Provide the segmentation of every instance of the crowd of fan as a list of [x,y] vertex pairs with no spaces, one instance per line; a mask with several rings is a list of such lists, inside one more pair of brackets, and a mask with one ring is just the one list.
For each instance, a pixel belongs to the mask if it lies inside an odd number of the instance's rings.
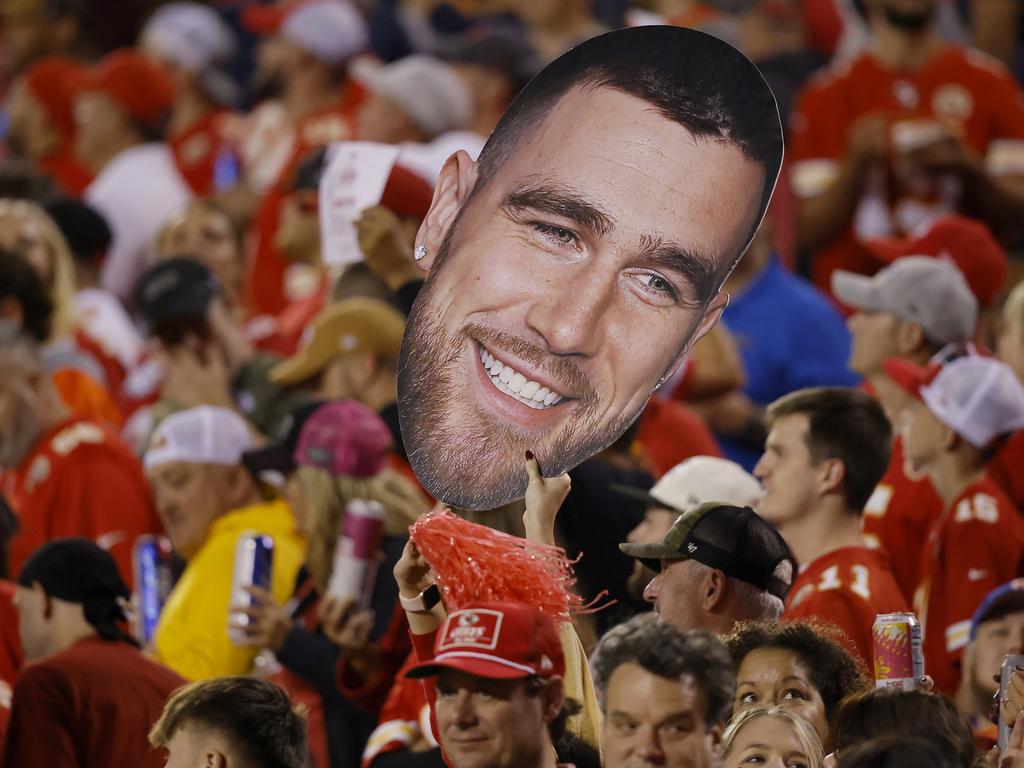
[[[1004,658],[1024,651],[1024,260],[1024,44],[1024,11],[1016,0],[308,0],[190,3],[11,0],[0,3],[5,130],[0,168],[0,577],[0,766],[468,767],[921,767],[1024,766],[1024,659],[999,696]],[[529,455],[527,500],[463,518],[567,552],[586,611],[557,622],[531,605],[488,598],[446,613],[432,568],[408,535],[433,505],[407,463],[397,411],[399,357],[407,317],[423,280],[412,250],[445,164],[456,151],[475,158],[512,99],[537,71],[575,44],[615,28],[655,23],[698,28],[732,43],[758,65],[775,92],[786,131],[786,162],[766,220],[724,288],[732,303],[621,439],[565,476],[546,478]],[[322,244],[320,187],[335,143],[356,140],[399,147],[380,199],[352,222],[363,259],[340,266]],[[364,606],[331,596],[336,543],[352,500],[378,501],[386,512],[375,587]],[[873,625],[877,615],[912,612],[921,620],[926,675],[910,691],[874,687]],[[175,578],[153,633],[141,633],[133,551],[145,535],[166,536]],[[237,541],[254,530],[273,539],[273,577],[242,606],[231,589]],[[1002,751],[995,747],[1000,720],[1012,734]]]

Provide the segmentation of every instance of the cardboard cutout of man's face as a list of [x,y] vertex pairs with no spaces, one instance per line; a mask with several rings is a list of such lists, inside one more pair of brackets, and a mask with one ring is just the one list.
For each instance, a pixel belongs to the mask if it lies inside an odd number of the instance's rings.
[[[730,134],[735,128],[713,129],[698,102],[689,115],[667,96],[657,105],[659,83],[639,93],[591,74],[540,100],[544,108],[529,111],[530,91],[553,87],[544,72],[531,82],[501,123],[515,126],[495,131],[488,144],[503,144],[488,163],[486,147],[477,166],[463,153],[450,158],[439,178],[432,207],[417,237],[429,275],[409,318],[399,372],[399,414],[409,460],[424,489],[440,500],[463,509],[490,509],[522,496],[525,490],[524,453],[532,450],[547,476],[564,472],[614,442],[637,417],[656,387],[679,367],[688,348],[716,322],[727,300],[717,289],[759,224],[781,161],[781,130],[771,94],[757,70],[729,45],[692,30],[649,27],[614,32],[578,46],[547,68],[572,66],[571,56],[614,69],[601,55],[617,49],[624,59],[652,47],[697,45],[703,49],[695,79],[726,64],[746,76],[762,112],[769,100],[775,124],[759,128],[779,150],[766,161]],[[667,57],[666,70],[679,65]]]

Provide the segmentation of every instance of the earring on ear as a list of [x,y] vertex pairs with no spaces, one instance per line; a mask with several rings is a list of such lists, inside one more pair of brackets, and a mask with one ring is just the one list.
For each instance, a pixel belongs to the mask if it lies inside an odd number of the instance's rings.
[[425,245],[417,245],[414,250],[414,260],[419,261],[426,257],[426,249]]

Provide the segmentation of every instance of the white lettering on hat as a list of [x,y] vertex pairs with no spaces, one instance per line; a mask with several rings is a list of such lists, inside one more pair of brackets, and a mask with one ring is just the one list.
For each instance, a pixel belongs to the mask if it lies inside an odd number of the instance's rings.
[[540,663],[540,667],[542,671],[549,671],[554,668],[553,662],[545,653],[541,658]]
[[692,542],[691,542],[687,544],[687,549],[690,554],[694,553],[697,549],[697,546]]
[[484,650],[494,650],[498,645],[503,618],[503,614],[499,611],[488,609],[474,609],[455,613],[447,620],[442,640],[437,649],[438,653],[454,648],[472,648]]

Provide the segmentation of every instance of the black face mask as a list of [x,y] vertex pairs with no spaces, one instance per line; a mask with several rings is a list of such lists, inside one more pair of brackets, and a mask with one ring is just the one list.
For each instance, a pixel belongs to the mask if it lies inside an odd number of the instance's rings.
[[887,6],[883,9],[886,19],[892,26],[907,32],[919,32],[924,30],[931,22],[935,13],[934,8],[917,12],[909,12],[903,11]]

